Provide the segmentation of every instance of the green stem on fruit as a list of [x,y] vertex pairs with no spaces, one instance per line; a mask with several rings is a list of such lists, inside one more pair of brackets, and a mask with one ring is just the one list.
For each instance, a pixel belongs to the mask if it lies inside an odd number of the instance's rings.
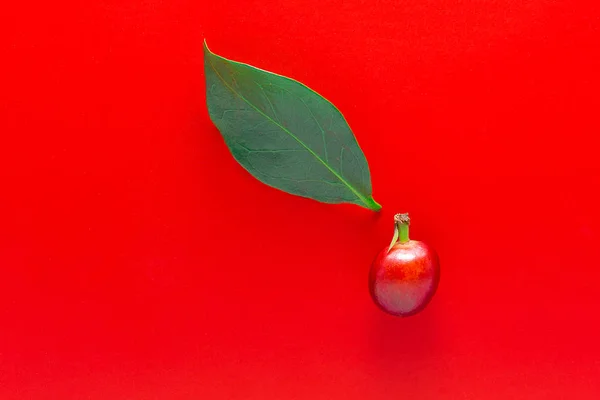
[[409,228],[410,220],[408,214],[398,214],[393,218],[395,218],[396,226],[399,232],[399,243],[405,243],[409,241]]
[[402,243],[400,244],[409,242],[409,231],[410,219],[408,213],[395,214],[394,219],[395,223],[394,234],[392,241],[388,249],[388,253],[397,242]]

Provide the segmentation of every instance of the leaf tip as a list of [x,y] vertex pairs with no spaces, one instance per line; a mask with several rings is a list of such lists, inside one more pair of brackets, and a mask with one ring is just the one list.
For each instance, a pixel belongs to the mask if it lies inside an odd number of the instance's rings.
[[203,43],[203,48],[205,53],[209,53],[210,54],[211,52],[208,46],[206,38],[204,38]]

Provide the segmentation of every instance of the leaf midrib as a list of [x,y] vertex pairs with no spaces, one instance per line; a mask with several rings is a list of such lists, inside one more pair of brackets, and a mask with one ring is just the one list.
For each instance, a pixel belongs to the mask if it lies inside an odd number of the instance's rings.
[[274,120],[253,104],[242,95],[233,89],[225,80],[217,70],[210,59],[213,56],[219,57],[208,50],[209,54],[208,60],[211,68],[227,88],[270,122],[277,126],[295,140],[320,162],[322,164],[338,179],[356,195],[358,199],[364,203],[368,207],[370,206],[370,202],[356,189],[330,166],[317,154],[295,135],[285,127]]

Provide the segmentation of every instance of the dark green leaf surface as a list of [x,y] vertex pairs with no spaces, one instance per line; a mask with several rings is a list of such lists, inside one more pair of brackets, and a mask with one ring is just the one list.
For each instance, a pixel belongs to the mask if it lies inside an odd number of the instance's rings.
[[344,117],[334,105],[306,86],[292,79],[256,68],[249,65],[228,60],[211,52],[205,42],[204,55],[208,110],[211,119],[221,133],[234,158],[249,172],[261,182],[289,193],[328,203],[353,203],[374,210],[382,208],[373,200],[369,168],[365,157]]

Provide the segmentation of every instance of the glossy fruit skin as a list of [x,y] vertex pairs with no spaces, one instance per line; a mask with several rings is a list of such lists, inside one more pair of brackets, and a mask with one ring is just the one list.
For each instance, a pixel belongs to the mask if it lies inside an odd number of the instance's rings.
[[397,242],[389,251],[387,247],[380,252],[372,263],[369,276],[369,288],[371,296],[378,307],[388,313],[396,316],[405,317],[413,315],[424,309],[430,302],[438,287],[440,278],[440,269],[438,256],[432,248],[423,242],[410,240],[404,243]]

